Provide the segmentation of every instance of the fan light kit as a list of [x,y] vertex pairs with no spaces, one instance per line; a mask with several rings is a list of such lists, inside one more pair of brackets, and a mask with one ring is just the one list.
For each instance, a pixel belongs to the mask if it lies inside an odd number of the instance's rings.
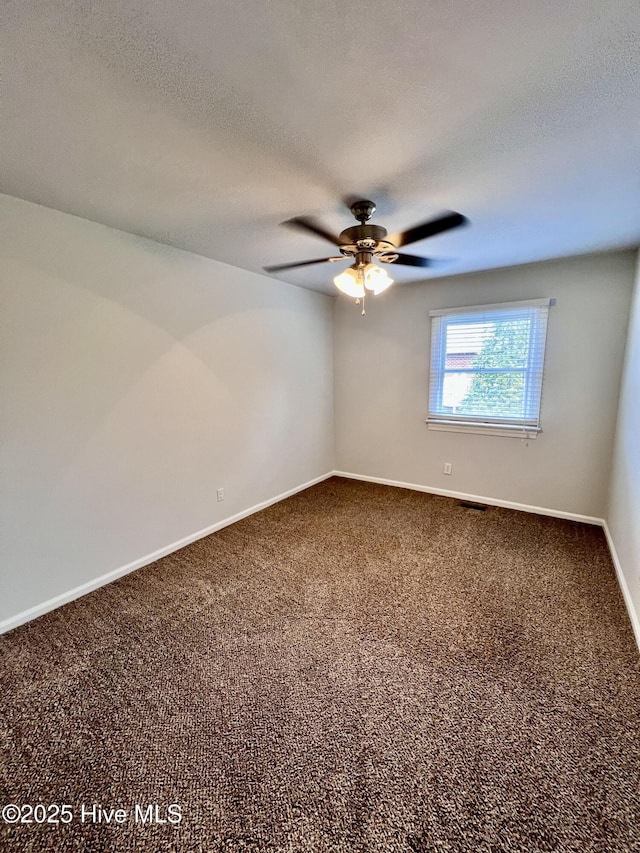
[[386,229],[368,222],[377,207],[371,200],[361,200],[352,204],[350,209],[359,224],[346,229],[338,235],[334,235],[312,217],[295,217],[282,224],[288,227],[314,234],[338,246],[341,256],[264,267],[265,271],[272,273],[319,263],[340,261],[349,258],[354,260],[353,264],[334,278],[334,283],[340,291],[362,303],[362,314],[365,314],[364,301],[367,290],[377,296],[393,284],[393,280],[382,266],[374,263],[374,259],[383,264],[398,264],[425,268],[434,264],[431,259],[400,253],[396,249],[458,227],[467,223],[467,219],[459,213],[450,212],[400,233],[388,235]]
[[384,269],[370,262],[363,266],[353,265],[335,277],[334,282],[337,288],[349,296],[357,298],[364,298],[365,290],[371,291],[376,295],[384,291],[392,284],[393,280]]

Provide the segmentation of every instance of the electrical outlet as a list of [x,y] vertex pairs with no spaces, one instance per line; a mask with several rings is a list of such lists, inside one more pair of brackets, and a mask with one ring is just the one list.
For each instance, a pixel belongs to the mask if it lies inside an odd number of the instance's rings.
[[224,501],[224,488],[218,488],[217,491],[217,501],[220,502]]
[[452,473],[452,463],[448,462],[445,462],[443,466],[443,473],[447,475],[451,475]]

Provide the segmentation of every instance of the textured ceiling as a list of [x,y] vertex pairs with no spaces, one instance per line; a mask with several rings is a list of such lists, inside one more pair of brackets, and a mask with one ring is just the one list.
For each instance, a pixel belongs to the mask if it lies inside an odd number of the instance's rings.
[[[333,0],[273,0],[261,3],[244,0],[110,0],[4,0],[5,70],[2,91],[1,191],[252,270],[268,264],[332,255],[332,245],[278,226],[293,215],[316,214],[335,232],[356,223],[340,201],[346,196],[371,197],[379,204],[374,220],[395,232],[449,208],[468,215],[472,226],[413,245],[408,251],[450,260],[430,275],[458,273],[640,243],[640,105],[639,82],[640,4],[635,0],[401,0],[397,2],[338,3]],[[283,280],[330,292],[337,266],[321,265],[280,274]],[[422,277],[420,270],[393,268],[398,281]]]

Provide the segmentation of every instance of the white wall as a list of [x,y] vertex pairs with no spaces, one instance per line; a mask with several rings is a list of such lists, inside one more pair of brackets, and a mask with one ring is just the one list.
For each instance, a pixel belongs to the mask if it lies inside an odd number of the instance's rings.
[[610,494],[607,518],[611,538],[627,594],[627,602],[632,615],[637,638],[640,646],[640,256],[629,328],[620,399],[618,421],[614,447]]
[[[2,407],[2,564],[0,579],[0,621],[8,619],[220,521],[329,472],[333,468],[332,299],[324,296],[13,198],[0,195],[2,319],[0,398]],[[226,501],[216,503],[216,487],[225,487]]]
[[[605,514],[618,395],[635,262],[633,251],[580,257],[400,286],[368,301],[366,318],[350,299],[336,299],[334,336],[336,435],[336,468],[342,471],[601,519]],[[542,408],[542,434],[527,443],[517,438],[430,431],[426,425],[430,332],[429,310],[526,299],[555,296],[557,303],[550,311]],[[453,464],[452,476],[441,473],[445,460]]]

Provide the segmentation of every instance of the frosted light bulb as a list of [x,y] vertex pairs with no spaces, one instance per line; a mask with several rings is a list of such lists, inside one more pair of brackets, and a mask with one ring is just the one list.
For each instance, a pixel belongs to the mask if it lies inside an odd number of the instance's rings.
[[336,287],[347,295],[356,298],[362,298],[364,295],[364,287],[362,283],[362,277],[355,265],[345,270],[334,278],[334,283]]
[[376,295],[386,290],[389,286],[393,284],[393,280],[388,274],[386,270],[370,262],[365,268],[364,273],[364,279],[365,287]]

